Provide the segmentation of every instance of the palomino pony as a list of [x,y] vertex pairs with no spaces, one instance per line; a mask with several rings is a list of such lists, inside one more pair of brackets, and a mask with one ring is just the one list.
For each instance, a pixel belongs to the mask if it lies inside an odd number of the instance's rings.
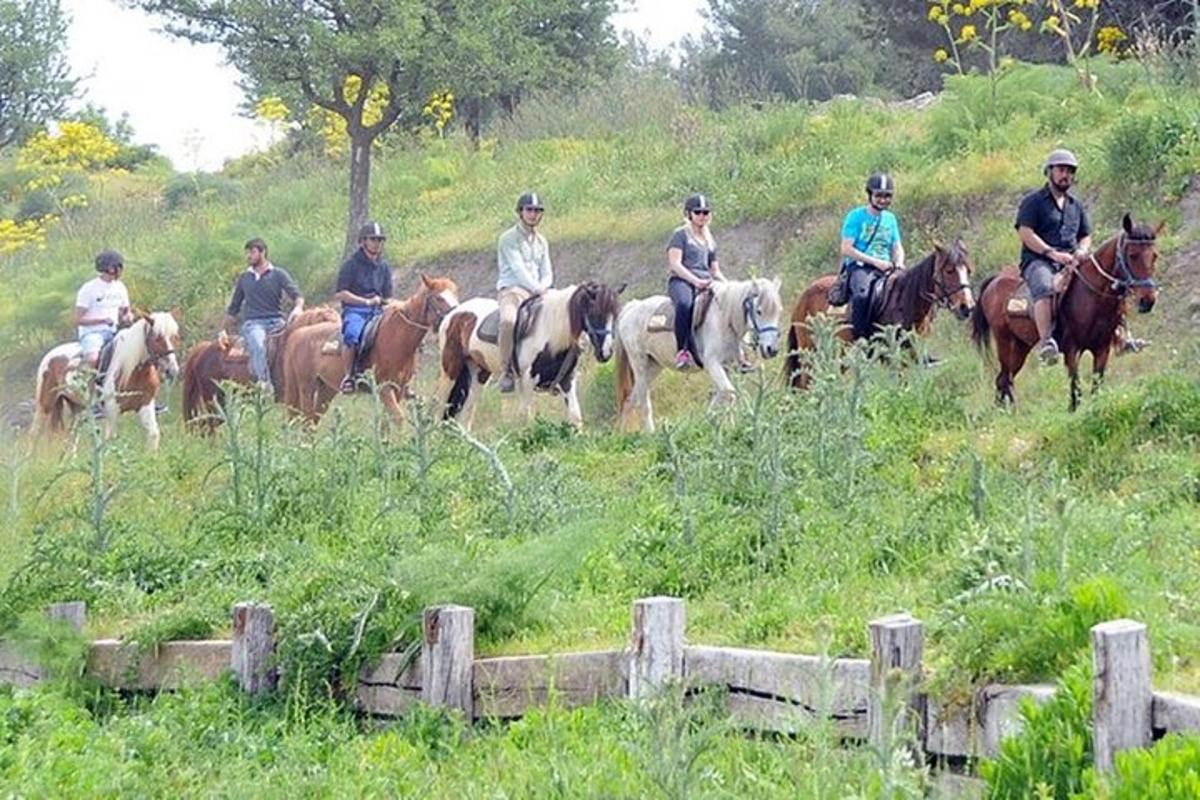
[[[157,312],[140,317],[130,326],[117,332],[114,338],[112,358],[100,389],[99,400],[103,412],[102,425],[106,439],[114,434],[118,415],[125,411],[135,411],[145,431],[149,449],[156,450],[160,436],[153,402],[161,383],[160,372],[170,380],[178,374],[179,368],[175,352],[181,342],[177,320],[169,312]],[[56,346],[44,356],[38,368],[35,391],[34,433],[64,429],[66,413],[78,414],[90,401],[85,382],[90,381],[90,375],[80,373],[80,348],[76,341]]]
[[[585,333],[598,362],[607,362],[612,355],[614,322],[619,310],[618,292],[607,286],[590,281],[576,286],[548,290],[541,296],[540,309],[514,347],[517,390],[526,419],[532,419],[534,390],[558,391],[564,398],[568,422],[577,429],[583,425],[574,375],[581,349],[580,340]],[[447,315],[439,330],[442,359],[442,371],[438,396],[446,419],[461,415],[468,430],[472,425],[478,397],[491,375],[503,373],[495,336],[481,337],[480,330],[486,320],[498,310],[498,303],[492,298],[473,298]]]
[[[697,353],[715,388],[710,408],[732,401],[736,393],[724,366],[739,359],[741,342],[749,331],[762,357],[771,358],[778,354],[780,316],[783,310],[779,279],[756,278],[744,281],[718,281],[711,284],[711,305],[696,329],[694,339]],[[652,318],[662,314],[671,301],[665,296],[658,295],[626,304],[618,319],[617,366],[619,424],[626,424],[634,410],[639,411],[642,428],[649,433],[655,430],[650,394],[651,384],[663,368],[673,364],[676,351],[674,335],[667,323],[652,324]]]
[[[246,353],[235,354],[233,350],[234,341],[223,334],[217,339],[200,342],[191,348],[183,369],[183,419],[188,428],[210,434],[221,423],[217,411],[224,402],[225,394],[219,382],[228,381],[248,386],[256,382],[249,366],[249,357]],[[279,332],[269,335],[271,357],[269,367],[277,403],[284,398],[284,374],[282,358],[288,336],[297,329],[323,322],[341,322],[337,311],[327,306],[318,306],[303,311],[293,316]]]
[[[950,247],[935,242],[933,252],[913,267],[888,280],[881,308],[874,321],[877,326],[892,325],[921,334],[927,333],[937,305],[955,310],[960,319],[966,319],[975,305],[969,281],[973,268],[967,249],[961,240],[956,240]],[[800,357],[800,351],[814,349],[812,333],[805,321],[816,315],[833,313],[827,295],[838,276],[830,274],[819,277],[808,285],[795,304],[788,333],[788,351],[785,361],[785,377],[794,389],[806,389],[809,379]],[[838,337],[847,342],[852,341],[853,332],[847,324],[838,331]]]
[[[416,369],[418,350],[427,333],[436,328],[444,316],[458,304],[458,286],[448,277],[430,278],[422,274],[420,287],[412,296],[402,301],[390,300],[384,308],[374,343],[363,365],[364,369],[372,368],[386,406],[399,425],[403,420],[400,402]],[[345,372],[340,343],[340,322],[310,324],[289,336],[284,349],[284,403],[315,426],[337,392]]]
[[[1085,351],[1091,352],[1093,359],[1093,393],[1101,385],[1112,346],[1114,334],[1123,317],[1124,301],[1130,290],[1135,290],[1139,313],[1148,313],[1156,303],[1157,289],[1153,277],[1157,253],[1154,240],[1164,226],[1135,225],[1127,212],[1122,218],[1122,232],[1106,241],[1089,257],[1068,271],[1068,286],[1056,299],[1057,307],[1053,335],[1063,355],[1070,378],[1070,410],[1076,410],[1081,395],[1078,371],[1080,355]],[[972,338],[982,353],[989,350],[989,331],[995,341],[1000,367],[995,383],[997,404],[1014,403],[1013,380],[1038,340],[1036,326],[1031,318],[1010,316],[1007,305],[1022,280],[1014,270],[1007,270],[987,278],[981,286],[979,304],[972,315],[973,329]]]

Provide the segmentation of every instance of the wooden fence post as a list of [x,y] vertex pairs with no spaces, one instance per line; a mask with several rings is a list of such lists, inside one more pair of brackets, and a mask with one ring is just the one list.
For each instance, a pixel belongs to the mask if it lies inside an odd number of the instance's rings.
[[650,697],[672,681],[682,680],[684,663],[685,603],[683,599],[667,597],[643,598],[634,602],[630,660],[628,678],[628,695],[632,698]]
[[424,610],[423,640],[421,656],[422,678],[422,700],[430,705],[458,709],[470,721],[473,717],[474,609],[467,607],[448,605],[428,608]]
[[898,614],[874,620],[869,623],[871,646],[871,679],[868,700],[868,741],[873,748],[880,749],[889,745],[896,730],[906,728],[915,721],[916,746],[918,758],[923,758],[926,733],[925,697],[920,691],[924,637],[923,624],[907,614]]
[[235,604],[233,608],[233,637],[230,659],[230,666],[244,692],[254,695],[274,690],[277,676],[272,662],[274,654],[274,619],[272,607],[266,604],[247,602]]
[[1135,621],[1124,619],[1098,624],[1091,629],[1093,668],[1093,724],[1095,765],[1098,771],[1111,771],[1115,753],[1123,749],[1148,747],[1152,740],[1151,720],[1152,698],[1150,653],[1146,626]]
[[86,604],[82,601],[51,604],[47,609],[47,616],[51,619],[66,622],[78,632],[82,632],[86,618]]

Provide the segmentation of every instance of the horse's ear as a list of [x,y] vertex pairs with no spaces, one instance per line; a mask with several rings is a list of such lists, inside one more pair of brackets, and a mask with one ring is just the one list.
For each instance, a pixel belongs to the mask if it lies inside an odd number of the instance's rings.
[[433,288],[431,279],[423,272],[419,272],[419,275],[424,286],[431,289]]
[[620,296],[625,290],[628,286],[628,282],[623,282],[616,288],[615,293]]
[[1166,223],[1165,219],[1162,220],[1154,227],[1153,232],[1156,238],[1164,229]]
[[782,280],[781,276],[777,275],[771,280],[774,285],[776,292],[778,292],[781,290]]
[[180,306],[175,306],[169,309],[170,315],[178,322],[184,318],[184,309]]
[[1122,219],[1122,227],[1126,234],[1132,235],[1133,229],[1133,221],[1129,212],[1126,212]]
[[955,248],[963,253],[969,252],[968,251],[967,245],[961,237],[956,237],[955,242]]
[[933,248],[936,252],[945,254],[945,248],[943,244],[940,240],[935,239],[933,242]]

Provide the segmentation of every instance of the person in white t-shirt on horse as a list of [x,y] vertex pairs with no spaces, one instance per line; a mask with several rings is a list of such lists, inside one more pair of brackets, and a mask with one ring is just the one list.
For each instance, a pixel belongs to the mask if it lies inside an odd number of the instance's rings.
[[95,267],[99,275],[83,285],[77,293],[75,306],[75,318],[82,360],[93,369],[98,369],[100,355],[103,348],[115,335],[119,325],[132,323],[128,291],[121,280],[123,269],[123,258],[117,251],[107,250],[100,253],[95,260]]

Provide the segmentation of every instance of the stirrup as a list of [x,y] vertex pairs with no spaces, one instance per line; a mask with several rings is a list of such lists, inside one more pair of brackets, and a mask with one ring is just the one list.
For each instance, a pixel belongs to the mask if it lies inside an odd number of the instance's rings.
[[1059,361],[1060,351],[1055,339],[1048,337],[1038,343],[1036,354],[1041,363],[1048,366],[1056,364]]

